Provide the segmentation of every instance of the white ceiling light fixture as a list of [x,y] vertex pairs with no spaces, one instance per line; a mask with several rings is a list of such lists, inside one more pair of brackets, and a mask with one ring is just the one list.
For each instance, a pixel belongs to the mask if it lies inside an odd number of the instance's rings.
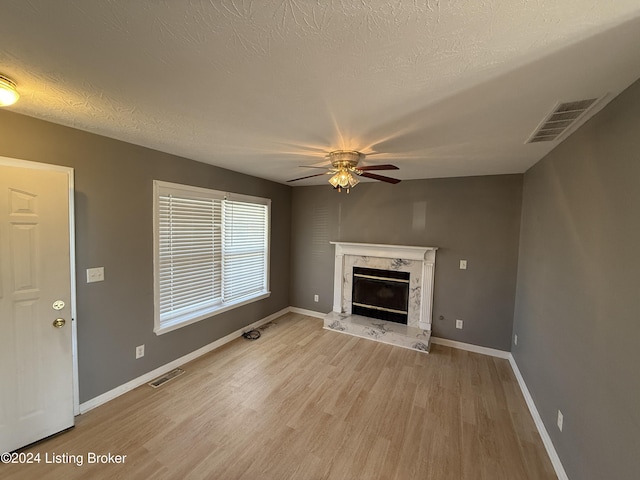
[[5,76],[0,74],[0,106],[9,106],[15,103],[19,98],[19,94],[16,89],[16,84],[10,79]]

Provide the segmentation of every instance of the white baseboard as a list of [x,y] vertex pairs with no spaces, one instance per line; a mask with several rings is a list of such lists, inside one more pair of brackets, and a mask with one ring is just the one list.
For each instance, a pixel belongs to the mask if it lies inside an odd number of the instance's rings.
[[123,394],[151,381],[156,378],[176,368],[218,348],[227,343],[239,337],[246,331],[256,328],[277,318],[292,310],[288,307],[242,328],[234,332],[171,362],[155,369],[122,385],[80,404],[80,414],[83,414]]
[[531,395],[521,374],[513,356],[510,353],[508,359],[515,375],[526,402],[542,440],[559,480],[569,480],[559,457],[539,413]]
[[506,359],[510,357],[510,352],[475,345],[433,336],[431,338],[432,343],[440,345],[447,346],[458,349],[491,356]]
[[327,312],[324,313],[300,308],[296,307],[289,307],[289,312],[294,313],[296,313],[312,317],[323,319],[327,314]]

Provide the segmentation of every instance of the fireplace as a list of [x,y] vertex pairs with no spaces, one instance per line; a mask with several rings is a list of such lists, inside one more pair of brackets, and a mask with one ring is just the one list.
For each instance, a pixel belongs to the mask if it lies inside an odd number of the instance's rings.
[[386,270],[359,267],[353,266],[352,313],[365,316],[403,324],[407,325],[408,315],[409,287],[410,272]]
[[436,247],[424,247],[336,242],[331,242],[335,247],[334,292],[334,303],[333,312],[352,315],[353,268],[358,267],[409,273],[408,312],[407,325],[425,330],[431,330],[431,321]]
[[436,247],[426,247],[338,242],[330,242],[335,245],[334,300],[333,311],[324,316],[324,328],[422,352],[428,352],[431,340],[431,325]]

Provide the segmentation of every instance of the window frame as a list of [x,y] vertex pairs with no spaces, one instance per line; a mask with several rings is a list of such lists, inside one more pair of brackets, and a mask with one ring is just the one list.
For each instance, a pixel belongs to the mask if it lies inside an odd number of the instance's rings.
[[[234,309],[269,297],[271,293],[270,288],[270,257],[271,235],[271,200],[266,198],[216,190],[157,180],[153,180],[153,252],[154,274],[154,333],[160,335]],[[222,261],[224,262],[225,239],[224,235],[225,223],[225,200],[265,205],[267,210],[265,240],[266,245],[265,260],[265,289],[253,295],[229,302],[206,306],[200,309],[162,320],[160,310],[160,237],[159,233],[160,225],[160,196],[168,193],[193,198],[197,197],[222,201],[222,237],[221,241]],[[224,274],[221,266],[221,288],[224,289]]]

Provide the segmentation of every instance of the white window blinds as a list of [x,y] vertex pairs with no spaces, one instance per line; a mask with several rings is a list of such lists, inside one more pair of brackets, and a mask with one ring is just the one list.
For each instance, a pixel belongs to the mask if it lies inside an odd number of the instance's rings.
[[160,318],[166,319],[220,303],[222,298],[221,292],[222,286],[222,201],[217,199],[179,197],[173,194],[164,194],[159,197],[159,270]]
[[265,235],[267,228],[267,206],[253,203],[225,200],[224,243],[224,282],[223,297],[226,302],[231,301],[266,290],[266,278],[264,274],[267,262],[267,239]]
[[162,333],[258,299],[268,296],[269,232],[270,200],[155,181],[154,185],[155,207],[155,267],[156,333]]

